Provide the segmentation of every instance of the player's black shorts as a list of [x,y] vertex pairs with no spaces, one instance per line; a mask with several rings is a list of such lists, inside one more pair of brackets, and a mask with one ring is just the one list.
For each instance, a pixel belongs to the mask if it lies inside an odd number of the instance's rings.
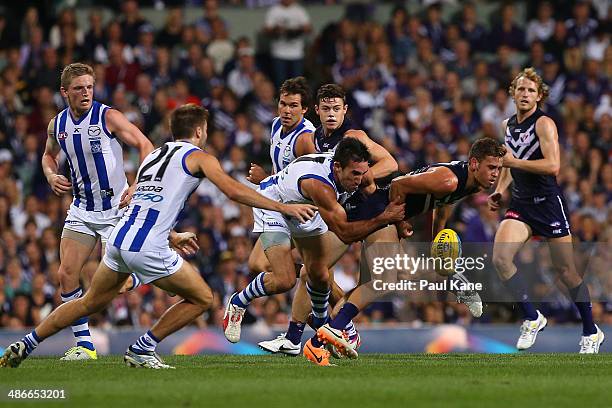
[[389,187],[384,188],[378,188],[373,194],[368,196],[358,191],[345,202],[343,206],[347,214],[347,219],[349,222],[356,221],[373,219],[384,211],[389,202]]
[[570,229],[567,206],[562,195],[548,195],[546,196],[536,196],[525,199],[512,199],[509,207],[504,216],[505,219],[515,219],[523,222],[530,226],[534,236],[539,236],[547,238],[556,238],[566,236],[570,234]]

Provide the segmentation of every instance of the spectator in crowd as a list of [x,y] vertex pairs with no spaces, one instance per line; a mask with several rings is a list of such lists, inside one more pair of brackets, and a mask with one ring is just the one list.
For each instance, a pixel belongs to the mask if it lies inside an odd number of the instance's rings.
[[302,75],[304,70],[305,44],[305,35],[311,32],[310,18],[306,10],[294,0],[280,0],[280,3],[271,7],[266,14],[265,25],[264,29],[270,38],[271,55],[274,71],[274,83],[276,87],[280,87],[280,85],[285,79]]

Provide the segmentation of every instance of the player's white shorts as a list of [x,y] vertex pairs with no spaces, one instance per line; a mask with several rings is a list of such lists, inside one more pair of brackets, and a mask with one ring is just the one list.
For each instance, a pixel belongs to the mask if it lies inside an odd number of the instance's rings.
[[318,212],[315,215],[312,219],[304,223],[300,223],[297,219],[285,217],[280,213],[263,209],[253,208],[254,218],[254,227],[253,232],[257,233],[268,232],[282,232],[293,238],[300,238],[321,235],[328,231],[328,228]]
[[[270,232],[282,232],[294,238],[298,238],[321,235],[328,231],[328,228],[318,212],[315,215],[312,219],[304,223],[300,223],[296,218],[289,218],[278,212],[257,208],[253,208],[254,220],[254,227],[253,232],[257,233]],[[262,189],[258,188],[257,192],[274,201],[281,202],[280,194],[276,186],[272,185]]]
[[106,242],[115,226],[123,216],[125,209],[112,208],[104,211],[86,211],[71,204],[68,210],[64,225],[64,229],[86,234],[95,237],[100,236],[102,242]]
[[111,269],[120,273],[134,273],[139,277],[143,284],[147,284],[164,277],[170,276],[180,269],[184,261],[175,250],[168,248],[160,251],[132,252],[126,250],[122,250],[112,245],[108,245],[103,260],[104,264]]

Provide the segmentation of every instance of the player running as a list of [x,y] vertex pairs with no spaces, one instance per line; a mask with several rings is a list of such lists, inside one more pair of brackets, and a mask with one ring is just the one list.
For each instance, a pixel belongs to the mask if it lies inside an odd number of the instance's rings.
[[572,239],[565,200],[556,179],[560,166],[560,159],[557,129],[554,121],[540,110],[538,105],[543,104],[548,94],[548,88],[533,68],[526,68],[517,75],[512,82],[509,91],[515,102],[517,113],[503,122],[506,145],[509,151],[504,159],[504,167],[496,190],[489,198],[490,210],[498,211],[502,195],[513,180],[512,199],[495,236],[493,255],[493,262],[500,277],[516,299],[521,299],[519,304],[525,320],[521,326],[519,338],[516,345],[518,350],[525,350],[533,345],[539,332],[545,328],[547,320],[529,301],[528,291],[513,261],[514,257],[526,242],[534,235],[542,237],[548,241],[553,267],[569,290],[582,319],[583,327],[579,353],[596,354],[604,340],[604,333],[593,321],[589,291],[581,276],[576,270],[573,255]]
[[[390,185],[377,189],[375,193],[369,196],[355,195],[345,206],[349,220],[369,219],[377,214],[391,201],[405,203],[405,220],[433,210],[433,236],[443,229],[455,203],[470,195],[492,187],[495,183],[502,167],[502,160],[506,152],[505,148],[494,140],[485,138],[475,142],[470,150],[468,161],[460,161],[433,164],[393,179]],[[321,341],[316,336],[306,342],[304,349],[304,357],[319,365],[329,365],[329,352],[322,347],[323,341],[331,344],[342,353],[352,358],[358,356],[355,348],[343,332],[343,327],[374,300],[386,293],[374,290],[370,279],[352,291],[346,302],[331,321],[316,332]],[[482,304],[478,295],[474,293],[457,293],[458,299],[467,304],[473,314],[478,315],[482,314]],[[453,278],[458,279],[463,282],[470,282],[461,274],[454,274]],[[401,236],[408,236],[410,231],[402,231]],[[408,228],[408,224],[403,225]]]
[[330,234],[325,234],[330,229],[345,243],[361,240],[375,230],[390,223],[403,219],[403,204],[390,203],[376,218],[348,223],[345,212],[340,204],[358,189],[369,170],[370,155],[365,145],[355,138],[346,138],[341,141],[334,153],[308,155],[298,158],[282,171],[263,180],[258,189],[263,195],[281,202],[313,202],[318,208],[318,212],[313,219],[306,223],[298,223],[272,211],[254,210],[255,222],[254,232],[261,232],[261,242],[271,266],[272,272],[262,272],[241,291],[232,295],[227,305],[224,320],[224,332],[227,339],[234,343],[240,340],[242,318],[247,307],[253,299],[287,291],[294,285],[295,279],[293,263],[290,253],[292,239],[301,253],[307,273],[307,284],[313,311],[326,315],[329,304],[330,286],[329,266],[330,262]]
[[147,156],[138,171],[135,194],[127,211],[109,237],[110,244],[94,276],[90,289],[83,297],[62,305],[54,311],[33,331],[8,347],[0,360],[0,367],[16,367],[44,340],[78,319],[101,310],[109,304],[133,271],[145,283],[151,283],[184,299],[170,307],[153,327],[127,349],[123,360],[130,366],[159,369],[172,367],[164,363],[154,350],[158,343],[190,322],[212,305],[212,292],[196,270],[169,247],[169,242],[182,248],[192,248],[197,245],[193,234],[179,234],[170,232],[186,200],[199,184],[202,178],[206,177],[231,199],[244,204],[281,212],[294,223],[307,222],[314,216],[316,207],[306,204],[286,204],[273,201],[259,194],[228,176],[222,169],[217,159],[202,150],[207,138],[206,128],[208,113],[205,109],[195,105],[185,105],[172,112],[170,126],[174,141],[167,143]]
[[[73,63],[65,67],[61,75],[61,93],[69,105],[49,122],[47,143],[42,158],[43,171],[54,193],[58,195],[68,193],[71,189],[74,197],[67,214],[60,241],[60,266],[58,271],[62,302],[67,302],[82,296],[83,290],[79,282],[80,272],[100,237],[103,249],[113,228],[117,224],[130,200],[133,189],[129,191],[124,169],[121,142],[138,149],[141,161],[153,150],[153,145],[122,113],[93,99],[95,78],[93,68],[83,63]],[[84,316],[70,325],[77,344],[68,350],[62,360],[96,359],[97,355],[88,326],[88,317]],[[70,181],[58,172],[58,157],[61,151],[66,155],[71,174]],[[128,286],[134,287],[136,282]]]

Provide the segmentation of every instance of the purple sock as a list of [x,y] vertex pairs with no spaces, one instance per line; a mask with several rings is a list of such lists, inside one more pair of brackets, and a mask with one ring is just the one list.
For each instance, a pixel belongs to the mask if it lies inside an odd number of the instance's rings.
[[538,316],[537,312],[535,308],[531,302],[529,302],[529,298],[528,291],[523,280],[522,281],[521,277],[518,271],[511,278],[504,282],[515,298],[520,300],[517,302],[523,313],[524,319],[531,320],[537,320]]
[[342,307],[334,319],[330,322],[330,326],[335,329],[344,330],[348,323],[360,312],[358,308],[353,304],[347,301]]
[[574,288],[569,290],[570,295],[581,316],[583,327],[583,335],[586,336],[594,334],[598,331],[593,321],[592,312],[592,305],[590,301],[590,296],[588,286],[583,282]]
[[290,321],[288,330],[285,336],[285,338],[295,345],[299,344],[301,342],[301,338],[305,327],[305,323]]

